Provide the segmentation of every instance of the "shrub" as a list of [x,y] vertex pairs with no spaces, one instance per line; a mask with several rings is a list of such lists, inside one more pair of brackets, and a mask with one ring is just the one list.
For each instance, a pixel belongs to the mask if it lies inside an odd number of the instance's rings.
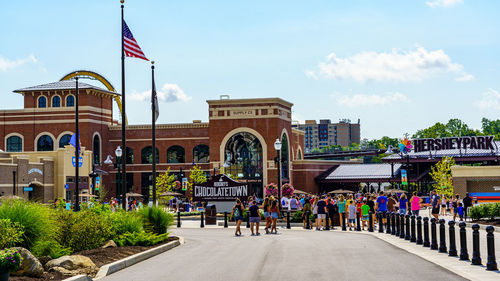
[[13,247],[22,243],[23,241],[23,236],[24,232],[21,225],[17,222],[11,222],[10,219],[0,219],[0,249],[6,248]]
[[10,219],[11,222],[18,223],[22,228],[24,232],[22,238],[24,240],[17,245],[29,249],[39,240],[48,238],[53,236],[56,224],[55,220],[53,218],[53,210],[41,204],[19,200],[4,200],[0,206],[0,219]]
[[0,251],[0,272],[6,272],[4,271],[10,272],[14,272],[18,270],[22,263],[22,257],[19,251],[15,249],[6,249]]
[[97,214],[86,210],[75,213],[74,221],[68,226],[69,231],[66,243],[61,246],[69,247],[76,252],[98,248],[106,241],[113,237],[113,230],[108,216]]
[[491,219],[495,219],[496,217],[500,217],[500,203],[495,203],[497,204],[492,204],[492,206],[490,208],[490,217]]
[[158,234],[162,234],[167,232],[169,226],[174,222],[174,218],[173,214],[167,212],[159,207],[147,207],[139,210],[138,214],[139,213],[143,220],[144,225],[144,229],[149,232],[157,233]]
[[53,240],[42,240],[37,242],[33,247],[31,251],[34,255],[38,257],[43,256],[49,256],[54,259],[61,257],[61,256],[70,255],[72,252],[70,248],[61,246],[57,241],[52,239]]
[[124,246],[151,246],[159,243],[165,241],[168,237],[168,233],[158,234],[143,232],[135,232],[133,233],[126,233],[119,236],[116,240],[117,245],[121,247]]
[[72,235],[73,227],[77,220],[77,213],[63,209],[56,210],[56,219],[58,227],[56,236],[56,240],[65,247],[69,247],[72,239]]
[[121,235],[128,232],[130,233],[139,232],[143,232],[143,223],[141,218],[134,212],[126,212],[122,210],[110,214],[110,219],[113,229],[115,235]]
[[481,210],[480,206],[477,206],[470,208],[468,216],[474,220],[478,220],[482,218]]

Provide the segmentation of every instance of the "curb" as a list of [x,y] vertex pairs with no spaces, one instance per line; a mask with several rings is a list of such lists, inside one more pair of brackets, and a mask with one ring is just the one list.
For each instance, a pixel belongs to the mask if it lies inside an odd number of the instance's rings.
[[134,255],[125,258],[109,264],[102,266],[96,275],[93,279],[86,275],[79,275],[68,278],[62,281],[88,281],[97,280],[105,277],[111,274],[133,265],[140,262],[184,244],[184,238],[179,236],[177,237],[180,239],[168,243]]

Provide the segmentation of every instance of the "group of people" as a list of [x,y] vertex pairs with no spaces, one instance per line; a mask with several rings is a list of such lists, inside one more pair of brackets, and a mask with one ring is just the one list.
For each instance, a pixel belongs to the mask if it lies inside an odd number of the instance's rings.
[[[307,225],[315,225],[316,230],[323,230],[330,226],[334,227],[334,218],[338,213],[341,223],[344,219],[349,230],[353,230],[356,226],[358,216],[360,220],[360,227],[364,230],[368,223],[371,211],[373,222],[377,221],[376,213],[382,213],[383,223],[387,214],[392,212],[401,214],[420,215],[421,208],[431,206],[431,215],[438,219],[440,214],[445,214],[440,209],[449,208],[454,220],[458,217],[462,222],[467,216],[467,209],[472,206],[472,200],[468,193],[462,200],[458,194],[452,199],[445,199],[446,205],[442,204],[442,196],[438,195],[436,191],[431,191],[429,204],[414,191],[409,197],[405,193],[397,194],[386,194],[381,190],[378,194],[363,194],[363,193],[333,196],[328,195],[314,196],[293,196],[289,198],[285,197],[281,202],[282,208],[289,211],[301,210],[303,214],[303,225],[305,229]],[[263,212],[266,224],[265,228],[266,234],[277,233],[276,224],[281,215],[277,200],[272,196],[267,196],[262,205]],[[259,207],[255,198],[249,198],[250,205],[248,209],[252,235],[259,235],[260,216]],[[235,235],[241,236],[240,226],[243,219],[244,204],[238,199],[230,217],[236,221],[236,230]],[[309,221],[312,213],[314,222]],[[256,224],[256,232],[253,231]]]

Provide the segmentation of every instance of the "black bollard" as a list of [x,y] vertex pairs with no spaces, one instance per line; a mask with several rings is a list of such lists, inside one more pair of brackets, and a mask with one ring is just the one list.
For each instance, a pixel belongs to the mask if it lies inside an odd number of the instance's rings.
[[487,237],[487,254],[488,254],[487,258],[487,262],[486,267],[487,265],[487,270],[497,270],[497,264],[495,255],[494,238],[494,227],[492,226],[488,226],[486,227]]
[[249,215],[250,215],[248,210],[246,213],[246,228],[250,228],[250,222]]
[[409,240],[411,239],[410,222],[410,216],[408,213],[405,217],[406,221],[405,224],[406,222],[405,239],[405,240]]
[[450,244],[449,249],[449,256],[458,256],[456,246],[455,226],[455,221],[450,221],[448,222],[449,228],[449,237],[450,241],[449,244]]
[[325,221],[326,219],[325,226],[325,230],[330,230],[329,216],[328,211],[325,216],[326,217]]
[[306,219],[305,217],[306,221],[306,229],[311,229],[310,222],[310,211],[306,211]]
[[346,221],[345,214],[347,213],[342,213],[342,231],[347,231],[346,225]]
[[386,214],[386,232],[387,234],[391,234],[392,231],[391,226],[391,214],[392,213],[388,212]]
[[423,247],[430,247],[429,234],[429,219],[428,217],[424,217],[423,219],[423,223],[424,235]]
[[461,247],[460,252],[460,260],[469,260],[468,250],[467,250],[466,231],[466,223],[464,222],[460,222],[459,225],[460,231],[459,229],[460,235],[460,243]]
[[178,211],[177,214],[177,227],[180,228],[181,226],[181,220],[180,211]]
[[373,232],[374,231],[373,226],[373,213],[371,210],[369,213],[369,223],[368,230],[369,232]]
[[437,219],[433,218],[431,220],[431,244],[430,248],[433,250],[437,250],[438,249],[437,236],[436,224],[436,220]]
[[360,215],[362,214],[356,213],[356,231],[361,231]]
[[400,216],[400,233],[399,238],[404,239],[405,237],[405,216],[406,215],[402,214]]
[[398,213],[396,214],[395,215],[395,223],[396,227],[395,234],[398,238],[399,237],[400,231],[400,214]]
[[422,218],[423,217],[419,216],[416,218],[417,220],[416,224],[417,228],[417,236],[416,243],[417,245],[421,245],[423,244],[422,233]]
[[416,230],[415,219],[416,219],[415,215],[412,215],[411,218],[411,233],[410,242],[416,242]]
[[201,215],[200,228],[204,228],[204,213],[202,210]]
[[391,222],[392,226],[391,233],[392,235],[396,235],[396,213],[391,213]]
[[287,223],[286,227],[287,229],[291,229],[290,220],[290,211],[288,211],[287,214]]
[[473,240],[472,260],[472,265],[481,265],[482,261],[480,255],[480,251],[479,232],[479,228],[480,228],[478,224],[474,224],[473,226],[472,224],[473,234],[472,232]]
[[228,221],[227,219],[228,213],[226,210],[224,213],[224,228],[228,228]]
[[383,233],[384,231],[383,219],[383,215],[382,212],[378,212],[378,221],[379,233]]
[[441,253],[447,253],[446,239],[445,234],[446,236],[445,229],[445,221],[444,219],[440,219],[439,221],[440,227],[440,239],[439,250],[437,250]]

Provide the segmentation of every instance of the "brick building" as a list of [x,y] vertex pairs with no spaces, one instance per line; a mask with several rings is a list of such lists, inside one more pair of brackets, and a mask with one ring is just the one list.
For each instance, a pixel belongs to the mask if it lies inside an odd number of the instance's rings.
[[335,145],[348,146],[354,143],[360,143],[360,120],[356,123],[352,123],[347,119],[340,120],[338,123],[331,123],[331,120],[323,119],[318,123],[314,120],[306,120],[304,124],[294,124],[293,127],[305,132],[304,139],[305,143],[304,144],[305,152],[310,152],[315,149],[320,149],[324,147]]
[[[208,122],[194,121],[190,123],[156,125],[157,172],[161,173],[169,169],[172,173],[186,177],[193,166],[197,165],[210,174],[221,172],[222,168],[240,181],[248,182],[253,193],[262,196],[264,185],[277,180],[276,151],[273,144],[278,137],[283,144],[281,152],[282,182],[298,183],[295,188],[314,193],[319,192],[313,179],[331,165],[325,161],[303,160],[304,132],[293,128],[291,124],[291,114],[293,104],[279,98],[263,98],[261,99],[230,99],[208,100]],[[67,145],[75,127],[75,81],[68,80],[14,90],[24,97],[24,109],[0,110],[0,145],[6,152],[47,151],[55,151]],[[79,120],[81,144],[93,152],[92,161],[96,169],[104,171],[101,184],[113,195],[122,193],[117,188],[119,180],[118,172],[113,165],[105,165],[103,160],[109,155],[114,156],[116,147],[121,145],[121,124],[113,118],[113,99],[120,98],[118,93],[80,82],[79,87]],[[123,153],[123,160],[127,162],[127,190],[149,196],[152,182],[152,168],[151,125],[126,125],[127,148]],[[56,184],[55,190],[64,188],[64,183]]]

